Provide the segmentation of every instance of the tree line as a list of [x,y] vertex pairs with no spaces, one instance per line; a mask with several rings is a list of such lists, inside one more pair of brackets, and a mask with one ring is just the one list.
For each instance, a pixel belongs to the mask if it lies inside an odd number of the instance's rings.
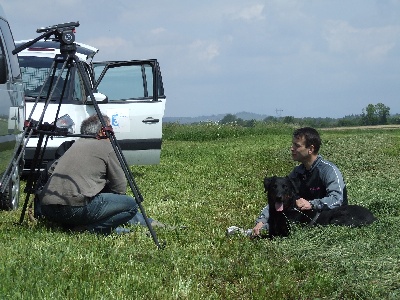
[[[400,114],[390,115],[390,108],[382,103],[376,104],[369,104],[364,108],[362,109],[362,113],[358,115],[349,115],[342,118],[315,118],[311,117],[299,118],[292,116],[277,117],[271,116],[264,118],[262,122],[269,123],[300,124],[303,126],[308,126],[321,128],[330,127],[347,127],[356,126],[381,125],[400,124]],[[254,120],[244,120],[232,114],[227,114],[218,122],[221,124],[234,124],[245,127],[254,127],[258,121]]]

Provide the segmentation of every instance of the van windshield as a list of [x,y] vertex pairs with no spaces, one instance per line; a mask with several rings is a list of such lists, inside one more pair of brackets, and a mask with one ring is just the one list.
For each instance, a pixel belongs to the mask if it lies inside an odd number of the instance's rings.
[[[45,84],[43,91],[40,95],[40,101],[45,101],[48,93],[51,78],[47,79],[49,75],[53,61],[53,58],[46,57],[26,56],[20,56],[19,59],[26,99],[28,101],[35,101],[37,97],[38,97],[43,85]],[[64,95],[63,100],[71,101],[75,102],[85,98],[85,93],[82,84],[75,67],[72,67],[70,76],[69,76]],[[60,78],[58,81],[52,96],[52,100],[59,100],[61,96],[67,73],[67,68],[63,71]],[[57,64],[57,69],[54,80],[53,85],[55,85],[59,74],[61,73],[62,64]]]

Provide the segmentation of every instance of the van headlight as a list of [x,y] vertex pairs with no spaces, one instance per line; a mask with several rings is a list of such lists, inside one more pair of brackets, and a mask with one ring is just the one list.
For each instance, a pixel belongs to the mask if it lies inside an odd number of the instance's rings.
[[73,134],[74,132],[74,128],[73,128],[75,124],[72,119],[68,114],[66,114],[61,117],[57,119],[56,123],[56,127],[62,129],[67,129],[68,131],[68,133]]

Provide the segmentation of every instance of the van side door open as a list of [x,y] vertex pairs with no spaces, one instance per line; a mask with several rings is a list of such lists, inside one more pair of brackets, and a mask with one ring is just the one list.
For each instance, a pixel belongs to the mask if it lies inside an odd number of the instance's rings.
[[[107,101],[98,102],[101,111],[110,117],[115,134],[119,144],[129,165],[156,164],[160,163],[160,158],[162,139],[162,119],[164,114],[166,98],[164,92],[162,78],[158,62],[154,59],[150,60],[118,61],[99,62],[92,63],[93,75],[96,79],[94,90],[107,96]],[[94,110],[89,101],[85,104],[90,107]]]

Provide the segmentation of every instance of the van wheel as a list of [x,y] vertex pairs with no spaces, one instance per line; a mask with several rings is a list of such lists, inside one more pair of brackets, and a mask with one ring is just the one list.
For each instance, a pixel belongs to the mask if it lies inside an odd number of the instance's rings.
[[15,210],[17,209],[19,205],[20,187],[20,179],[19,166],[17,166],[12,174],[7,187],[3,194],[1,196],[0,205],[0,209],[3,210]]

